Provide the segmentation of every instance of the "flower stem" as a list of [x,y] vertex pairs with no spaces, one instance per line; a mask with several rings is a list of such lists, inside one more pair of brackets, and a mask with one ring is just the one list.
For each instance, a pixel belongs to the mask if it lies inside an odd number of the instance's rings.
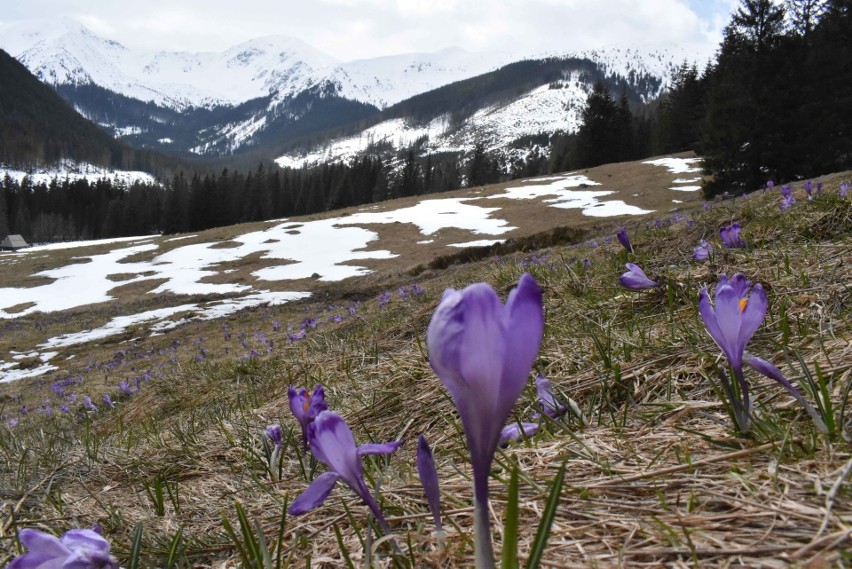
[[489,518],[488,497],[488,467],[483,474],[474,471],[474,520],[475,542],[475,569],[493,569],[495,565]]
[[744,377],[741,363],[739,366],[732,366],[733,371],[739,387],[742,406],[740,411],[741,413],[740,425],[739,425],[741,433],[746,433],[750,430],[751,424],[751,405],[748,384]]
[[490,531],[488,506],[488,502],[482,503],[476,501],[474,505],[475,552],[475,565],[476,569],[494,569],[493,549]]

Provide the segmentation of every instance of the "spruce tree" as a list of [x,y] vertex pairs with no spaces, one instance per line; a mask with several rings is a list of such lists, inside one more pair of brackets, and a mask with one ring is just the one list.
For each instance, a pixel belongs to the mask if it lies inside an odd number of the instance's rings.
[[787,102],[781,105],[780,90],[786,87],[783,74],[784,66],[781,49],[784,31],[784,10],[769,0],[741,0],[741,4],[724,32],[724,38],[716,63],[711,72],[707,108],[702,137],[705,171],[714,176],[713,182],[704,186],[707,197],[724,192],[739,193],[762,185],[779,165],[777,143],[785,138],[783,130],[790,127],[782,124],[790,110]]
[[578,131],[573,166],[579,168],[591,167],[611,162],[617,161],[619,153],[617,106],[611,95],[609,90],[601,81],[597,81],[587,99],[586,104],[582,112],[582,124]]

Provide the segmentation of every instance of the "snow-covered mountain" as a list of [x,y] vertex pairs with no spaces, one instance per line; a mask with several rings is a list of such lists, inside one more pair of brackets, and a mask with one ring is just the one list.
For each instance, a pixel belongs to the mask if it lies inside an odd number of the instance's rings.
[[349,162],[370,149],[380,146],[392,149],[391,153],[396,153],[407,148],[417,146],[420,154],[467,153],[473,150],[477,144],[483,144],[487,151],[513,158],[524,158],[531,148],[510,149],[511,143],[522,138],[555,131],[574,132],[580,125],[580,115],[590,87],[580,72],[570,73],[563,81],[537,87],[509,101],[483,107],[461,122],[454,121],[449,114],[441,114],[424,124],[407,118],[389,118],[352,135],[329,140],[313,147],[291,151],[277,158],[276,162],[283,167],[299,168],[326,162]]
[[456,49],[427,53],[409,54],[348,62],[341,62],[298,39],[284,36],[267,36],[245,42],[220,53],[152,52],[131,51],[116,41],[101,38],[73,19],[64,18],[55,20],[32,20],[6,25],[0,29],[0,47],[21,61],[41,80],[50,84],[93,84],[128,97],[178,110],[190,107],[211,107],[219,105],[236,105],[253,99],[273,95],[278,102],[324,82],[335,84],[339,96],[381,108],[433,88],[494,69],[509,61],[509,56],[472,54]]
[[[129,143],[182,153],[217,155],[266,146],[282,148],[295,140],[366,119],[411,98],[454,83],[494,71],[521,58],[510,53],[475,54],[455,49],[342,62],[293,37],[269,36],[248,41],[220,53],[144,52],[131,50],[116,41],[100,37],[72,19],[17,22],[0,26],[0,47],[22,62],[42,81],[52,86],[82,114]],[[557,130],[574,130],[589,84],[579,73],[562,76],[557,84],[528,85],[513,101],[483,102],[461,129],[450,116],[434,116],[429,137],[436,147],[468,147],[473,139],[485,138],[496,143],[512,137]],[[604,76],[621,76],[641,100],[658,96],[675,66],[685,59],[696,60],[692,53],[624,48],[549,56],[588,58]],[[396,131],[394,125],[406,124],[396,135],[403,144],[406,130],[424,128],[395,115],[380,131]],[[340,146],[355,147],[350,136],[324,144],[326,156],[341,158]],[[303,149],[301,155],[288,158],[300,163],[315,158],[318,151]],[[377,133],[365,131],[356,135],[361,142],[375,139]]]

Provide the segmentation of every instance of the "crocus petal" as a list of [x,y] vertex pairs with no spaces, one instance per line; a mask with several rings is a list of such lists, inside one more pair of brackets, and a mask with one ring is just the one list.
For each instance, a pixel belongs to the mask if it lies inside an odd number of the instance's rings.
[[306,391],[303,387],[297,390],[290,385],[288,388],[288,394],[289,406],[293,414],[300,423],[304,423],[306,412],[304,408]]
[[486,437],[496,444],[497,433],[490,433],[495,422],[502,425],[502,420],[490,421],[489,417],[496,406],[497,388],[502,372],[500,368],[507,347],[503,332],[496,316],[501,309],[500,302],[493,290],[487,285],[480,283],[469,286],[462,291],[447,290],[434,315],[427,331],[430,365],[447,388],[459,410],[470,443],[474,444]]
[[110,551],[110,544],[101,535],[90,529],[73,529],[65,533],[61,539],[62,544],[72,550],[83,549],[107,553]]
[[706,328],[715,342],[721,346],[720,341],[723,337],[722,332],[718,324],[715,312],[710,302],[709,295],[706,287],[700,291],[698,305],[699,311]]
[[762,286],[758,283],[752,289],[745,306],[741,313],[741,322],[737,344],[740,351],[744,351],[749,341],[756,331],[760,326],[765,318],[768,306],[767,296]]
[[507,425],[501,430],[499,444],[503,447],[507,446],[512,441],[519,440],[522,436],[529,437],[537,433],[539,427],[539,423],[532,423],[524,422],[519,425],[515,423]]
[[737,350],[741,322],[740,305],[740,298],[736,290],[727,284],[716,289],[715,300],[715,315],[718,328],[721,332],[721,336],[714,338],[719,346],[730,360],[731,364],[735,369],[741,366],[741,352]]
[[75,551],[68,558],[62,566],[62,569],[120,569],[117,561],[105,552],[80,549]]
[[[745,277],[742,273],[737,273],[726,283],[736,291],[738,296],[740,299],[745,298],[751,285],[750,280]],[[720,284],[726,284],[720,281]]]
[[40,553],[57,557],[70,555],[71,551],[57,537],[47,533],[27,528],[20,531],[19,536],[21,543],[25,546],[28,551]]
[[335,472],[326,472],[315,478],[311,484],[292,504],[287,512],[292,515],[301,515],[319,506],[327,499],[339,477]]
[[27,552],[13,560],[9,565],[9,569],[61,569],[63,565],[72,552],[61,543],[60,539],[54,536],[40,531],[27,528],[22,530],[19,535],[21,543],[26,547]]
[[780,384],[804,407],[806,411],[811,417],[819,430],[824,433],[829,432],[823,420],[817,412],[805,399],[801,394],[783,375],[776,367],[767,361],[752,355],[746,354],[743,361],[755,370]]
[[660,286],[659,284],[647,277],[642,269],[633,263],[626,263],[627,272],[621,275],[618,279],[618,281],[621,285],[630,290],[641,290],[649,288],[654,288]]
[[358,456],[382,454],[389,454],[394,452],[403,444],[404,440],[395,441],[386,443],[369,443],[358,446],[356,450]]
[[505,412],[504,421],[527,382],[529,374],[537,356],[544,329],[544,319],[541,289],[531,275],[525,273],[521,278],[517,287],[510,292],[506,306],[508,318],[507,342],[512,354],[508,357],[504,354],[505,363],[500,388],[500,401],[504,403],[503,408],[497,412]]
[[633,249],[631,243],[627,234],[626,229],[622,229],[617,232],[617,237],[619,241],[626,250],[633,252]]
[[322,385],[319,384],[315,386],[313,393],[310,395],[309,416],[312,420],[321,412],[328,409],[328,406],[325,400],[324,393],[324,389]]
[[438,475],[432,452],[424,435],[421,434],[418,441],[417,464],[418,471],[425,494],[427,498],[437,531],[440,531],[442,527],[440,513],[440,495]]
[[308,427],[308,438],[313,454],[354,488],[362,483],[362,469],[353,434],[345,421],[338,415],[330,411],[322,411]]
[[28,552],[12,560],[6,569],[63,569],[64,564],[68,556],[64,555],[59,557],[48,554],[37,552]]

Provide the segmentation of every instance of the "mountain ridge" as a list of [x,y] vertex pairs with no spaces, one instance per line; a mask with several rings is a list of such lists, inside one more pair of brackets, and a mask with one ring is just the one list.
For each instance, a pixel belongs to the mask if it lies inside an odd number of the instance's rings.
[[[42,81],[49,84],[81,113],[130,144],[179,155],[226,156],[260,148],[270,159],[280,157],[284,147],[301,139],[323,137],[323,133],[373,117],[374,125],[381,112],[408,107],[428,94],[479,77],[485,77],[522,62],[558,59],[586,60],[597,67],[598,75],[629,86],[631,98],[646,102],[660,95],[680,61],[698,57],[684,48],[655,51],[620,46],[607,50],[588,50],[574,54],[542,54],[543,59],[517,58],[508,53],[471,53],[454,47],[431,53],[413,53],[341,62],[299,39],[288,36],[265,36],[240,43],[221,52],[146,52],[130,50],[117,41],[102,38],[78,22],[67,18],[58,20],[39,20],[4,25],[0,48],[6,47]],[[561,99],[541,96],[546,80],[516,88],[516,99],[528,115],[546,117],[536,121],[536,133],[526,128],[521,135],[577,129],[576,114],[589,90],[590,82],[574,81],[575,92]],[[471,101],[465,113],[489,112],[490,101]],[[551,118],[561,105],[566,106],[573,118]],[[534,101],[541,101],[544,106],[539,114]]]

